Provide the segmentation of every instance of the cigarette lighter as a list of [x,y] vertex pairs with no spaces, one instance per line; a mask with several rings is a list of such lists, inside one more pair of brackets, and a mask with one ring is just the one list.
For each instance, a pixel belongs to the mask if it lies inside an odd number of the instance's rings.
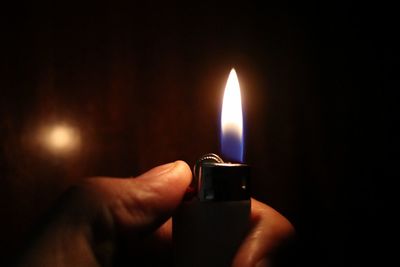
[[[249,228],[250,208],[250,169],[248,165],[240,163],[226,163],[217,154],[206,154],[197,161],[194,167],[192,183],[184,200],[173,219],[174,262],[176,267],[226,267],[231,266],[233,259]],[[240,89],[236,72],[233,68],[228,77],[223,100],[221,116],[221,151],[223,156],[234,162],[243,162],[243,124]]]
[[235,254],[249,229],[250,207],[250,190],[249,186],[250,170],[249,165],[236,163],[224,163],[220,157],[214,154],[207,154],[199,159],[194,167],[193,174],[193,181],[189,191],[190,195],[183,202],[173,219],[174,260],[176,267],[200,266],[217,267],[230,266]]

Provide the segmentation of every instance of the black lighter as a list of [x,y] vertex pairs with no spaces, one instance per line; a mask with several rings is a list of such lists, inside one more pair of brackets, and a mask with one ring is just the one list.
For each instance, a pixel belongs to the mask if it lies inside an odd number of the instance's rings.
[[[251,203],[250,198],[250,169],[248,165],[240,163],[226,163],[218,155],[210,153],[203,156],[197,161],[193,169],[193,179],[187,195],[173,218],[174,267],[226,267],[231,266],[233,259],[249,228]],[[223,153],[236,162],[241,162],[243,153],[242,126],[242,121],[239,85],[235,71],[232,70],[228,80],[225,92],[221,119],[222,123],[222,131],[226,138],[222,140],[222,152],[226,151],[235,153]],[[238,108],[233,108],[231,103],[226,104],[227,92],[234,96],[230,98],[237,102]],[[240,113],[238,127],[232,128],[232,113],[236,115]],[[228,111],[224,113],[224,105]],[[224,129],[225,124],[228,129]]]
[[249,165],[225,163],[215,154],[209,154],[202,157],[194,167],[194,190],[195,196],[184,201],[173,219],[173,231],[175,266],[180,267],[198,266],[219,267],[230,266],[237,250],[249,228],[250,206],[249,179]]

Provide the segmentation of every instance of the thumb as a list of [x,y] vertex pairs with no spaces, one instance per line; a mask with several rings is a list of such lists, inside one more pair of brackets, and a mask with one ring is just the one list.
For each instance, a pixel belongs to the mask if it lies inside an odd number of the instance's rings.
[[119,179],[118,188],[113,188],[117,194],[109,207],[112,216],[117,227],[121,227],[133,232],[133,234],[138,234],[156,229],[166,221],[173,213],[180,203],[191,180],[191,172],[189,167],[184,161],[178,161],[157,167],[133,179]]

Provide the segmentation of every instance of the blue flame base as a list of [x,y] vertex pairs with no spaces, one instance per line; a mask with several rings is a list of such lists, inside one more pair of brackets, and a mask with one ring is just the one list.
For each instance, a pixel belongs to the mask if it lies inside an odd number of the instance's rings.
[[241,163],[243,162],[243,143],[241,139],[241,138],[236,135],[230,133],[226,133],[221,136],[221,152],[222,156],[225,161]]

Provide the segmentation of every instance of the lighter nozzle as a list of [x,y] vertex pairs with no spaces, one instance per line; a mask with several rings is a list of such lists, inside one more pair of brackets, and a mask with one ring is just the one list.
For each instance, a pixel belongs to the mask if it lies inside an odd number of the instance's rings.
[[196,163],[193,168],[193,173],[197,178],[199,174],[199,168],[203,162],[209,162],[220,163],[224,163],[224,162],[217,154],[213,153],[208,153],[199,158],[196,162]]
[[209,153],[204,155],[198,159],[193,167],[193,176],[192,181],[186,192],[185,197],[185,199],[189,199],[193,197],[193,195],[197,193],[198,191],[198,184],[200,171],[202,163],[206,162],[215,163],[224,163],[224,162],[217,154],[213,153]]

